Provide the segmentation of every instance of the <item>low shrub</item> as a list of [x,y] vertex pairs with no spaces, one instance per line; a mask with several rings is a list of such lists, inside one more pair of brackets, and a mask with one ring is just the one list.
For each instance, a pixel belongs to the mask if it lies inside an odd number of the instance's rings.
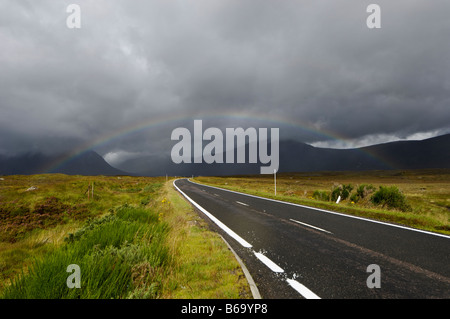
[[369,195],[373,193],[376,189],[372,184],[360,184],[356,190],[356,193],[352,194],[350,198],[355,203],[362,199],[368,198]]
[[330,194],[328,192],[324,191],[316,190],[315,192],[314,190],[313,197],[315,199],[325,201],[329,201],[330,199]]
[[381,205],[385,207],[396,209],[403,211],[410,211],[411,209],[410,205],[407,203],[406,198],[396,186],[386,187],[380,186],[378,191],[375,192],[371,198],[372,203],[376,205]]
[[339,185],[339,186],[334,188],[331,194],[331,200],[336,202],[340,195],[341,196],[341,200],[345,200],[349,197],[352,190],[353,190],[353,186],[350,184],[346,185]]

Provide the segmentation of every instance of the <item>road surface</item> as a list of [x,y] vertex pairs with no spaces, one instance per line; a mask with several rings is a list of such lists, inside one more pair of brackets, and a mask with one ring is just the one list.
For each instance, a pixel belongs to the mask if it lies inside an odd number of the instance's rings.
[[258,287],[259,291],[263,298],[289,299],[294,298],[322,299],[397,298],[405,299],[416,298],[450,298],[450,236],[446,236],[323,210],[262,198],[195,183],[184,178],[174,181],[174,186],[199,210],[201,215],[223,236],[245,264]]

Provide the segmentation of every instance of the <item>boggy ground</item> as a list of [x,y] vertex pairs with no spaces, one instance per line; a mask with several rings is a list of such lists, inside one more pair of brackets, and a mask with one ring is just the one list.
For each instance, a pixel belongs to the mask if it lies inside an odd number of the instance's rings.
[[[172,186],[172,181],[161,178],[118,176],[70,176],[59,174],[46,174],[27,176],[1,176],[0,181],[0,298],[252,298],[251,293],[240,266],[220,236],[208,229],[206,224]],[[69,263],[79,264],[82,272],[81,289],[69,289],[65,281],[69,274],[65,271]]]

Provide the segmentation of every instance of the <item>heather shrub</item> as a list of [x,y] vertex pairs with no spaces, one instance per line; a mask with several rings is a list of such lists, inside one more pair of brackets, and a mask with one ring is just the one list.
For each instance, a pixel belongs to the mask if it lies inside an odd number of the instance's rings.
[[313,194],[313,198],[318,200],[329,201],[330,199],[330,194],[328,192],[324,191],[316,190]]
[[386,187],[380,186],[378,191],[375,192],[371,198],[372,203],[376,205],[381,205],[382,207],[386,207],[396,209],[403,211],[407,211],[411,210],[411,206],[407,203],[406,198],[396,186]]
[[366,198],[376,190],[376,188],[371,184],[360,184],[356,190],[356,193],[352,194],[350,198],[355,203],[362,199],[364,199]]
[[331,199],[332,201],[336,201],[337,200],[339,196],[341,196],[341,200],[345,200],[349,197],[352,190],[353,190],[353,186],[350,184],[346,185],[339,185],[339,186],[334,188],[331,194]]

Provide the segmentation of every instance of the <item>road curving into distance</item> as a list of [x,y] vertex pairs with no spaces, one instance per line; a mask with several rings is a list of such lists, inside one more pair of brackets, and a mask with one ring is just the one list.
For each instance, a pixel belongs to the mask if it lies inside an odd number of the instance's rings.
[[175,187],[227,241],[245,264],[258,287],[263,298],[289,299],[293,298],[322,299],[339,299],[382,298],[386,299],[435,298],[450,298],[450,236],[428,232],[329,211],[254,196],[192,182],[187,179],[179,179],[173,182]]

